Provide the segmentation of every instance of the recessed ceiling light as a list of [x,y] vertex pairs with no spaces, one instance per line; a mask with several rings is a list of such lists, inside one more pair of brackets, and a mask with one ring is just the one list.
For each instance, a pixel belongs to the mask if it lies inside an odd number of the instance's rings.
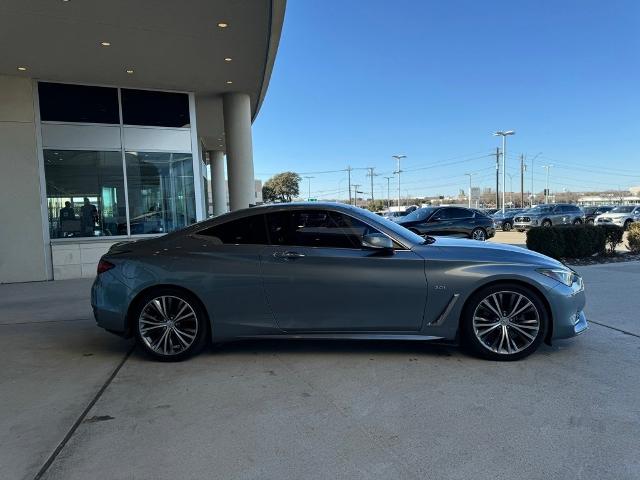
[[126,73],[129,74],[133,74],[134,72],[134,70],[132,69],[126,69]]
[[19,66],[18,65],[17,70],[22,71],[26,71],[27,69],[27,67],[23,66]]
[[228,23],[224,22],[220,22],[216,25],[220,28],[226,28],[228,27]]
[[107,41],[103,41],[102,43],[101,41],[101,45],[106,47],[111,46],[111,43]]
[[224,61],[227,62],[231,62],[232,60],[232,58],[231,57],[228,57],[224,58]]
[[229,80],[230,81],[226,81],[226,84],[232,84],[233,82]]

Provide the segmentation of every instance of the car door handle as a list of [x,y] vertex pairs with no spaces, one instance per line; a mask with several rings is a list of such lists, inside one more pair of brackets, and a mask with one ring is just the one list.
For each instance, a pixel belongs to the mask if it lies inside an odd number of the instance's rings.
[[276,258],[289,259],[293,259],[305,257],[305,254],[297,252],[290,251],[280,252],[281,251],[273,253],[273,257]]

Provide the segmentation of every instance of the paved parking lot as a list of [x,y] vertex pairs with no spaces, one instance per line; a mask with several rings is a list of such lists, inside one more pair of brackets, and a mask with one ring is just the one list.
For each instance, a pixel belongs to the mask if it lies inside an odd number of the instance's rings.
[[591,329],[584,336],[543,348],[527,360],[506,364],[477,360],[452,347],[416,343],[350,342],[244,342],[231,344],[179,364],[153,363],[140,356],[130,344],[95,327],[87,300],[89,281],[75,280],[35,284],[0,285],[0,446],[0,479],[196,479],[309,478],[584,479],[640,479],[640,315],[640,262],[581,267],[586,282]]

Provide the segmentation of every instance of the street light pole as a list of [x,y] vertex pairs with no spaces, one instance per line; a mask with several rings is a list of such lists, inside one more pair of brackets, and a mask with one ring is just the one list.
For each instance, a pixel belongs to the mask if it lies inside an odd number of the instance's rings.
[[397,197],[398,203],[398,211],[400,211],[401,197],[401,180],[400,175],[402,171],[400,165],[401,160],[407,157],[405,156],[407,155],[395,155],[391,156],[397,160],[397,171],[395,172],[398,176],[398,193]]
[[307,200],[308,202],[311,198],[311,179],[316,178],[312,176],[305,176],[304,178],[308,180],[308,195]]
[[505,214],[505,208],[506,174],[506,162],[507,158],[506,143],[506,137],[510,135],[514,135],[516,131],[512,130],[506,131],[498,131],[494,133],[494,136],[502,136],[502,149],[503,161],[502,165],[503,169],[503,184],[502,207],[502,213]]
[[473,177],[474,173],[465,173],[465,175],[469,177],[469,184],[468,203],[468,207],[471,208],[471,199],[472,181],[472,175]]
[[549,182],[550,168],[554,166],[555,165],[549,164],[541,166],[546,169],[546,178],[545,199],[545,204],[548,204],[549,190]]
[[382,178],[385,178],[387,181],[387,209],[389,212],[390,208],[390,180],[394,177],[390,177],[386,176]]
[[361,192],[358,191],[358,187],[362,186],[358,184],[354,184],[352,185],[354,188],[354,204],[357,208],[358,204],[357,194]]

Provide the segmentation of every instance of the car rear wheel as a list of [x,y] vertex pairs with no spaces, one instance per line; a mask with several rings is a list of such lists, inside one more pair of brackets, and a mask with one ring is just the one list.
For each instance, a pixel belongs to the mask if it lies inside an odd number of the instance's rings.
[[466,304],[462,319],[461,330],[463,343],[475,354],[486,359],[510,361],[524,358],[536,350],[543,339],[548,321],[546,310],[537,294],[527,288],[516,285],[495,285],[476,292]]
[[577,218],[575,220],[574,218],[573,225],[580,225],[582,224],[582,220]]
[[203,308],[195,297],[182,291],[170,289],[162,289],[151,292],[140,299],[134,313],[136,321],[135,328],[138,343],[149,356],[162,361],[178,361],[183,360],[201,351],[206,343],[208,335],[208,324]]
[[471,238],[475,240],[484,241],[486,240],[487,236],[487,235],[486,231],[482,228],[478,227],[478,228],[473,229],[471,233]]
[[502,226],[502,230],[506,232],[507,232],[511,231],[512,227],[512,224],[509,222],[504,222]]
[[586,221],[587,224],[594,224],[595,222],[596,221],[592,218],[588,219]]
[[632,222],[632,221],[628,219],[624,223],[624,227],[623,227],[626,232],[629,229]]
[[550,227],[552,226],[552,222],[549,220],[547,219],[543,221],[541,225],[544,227]]

